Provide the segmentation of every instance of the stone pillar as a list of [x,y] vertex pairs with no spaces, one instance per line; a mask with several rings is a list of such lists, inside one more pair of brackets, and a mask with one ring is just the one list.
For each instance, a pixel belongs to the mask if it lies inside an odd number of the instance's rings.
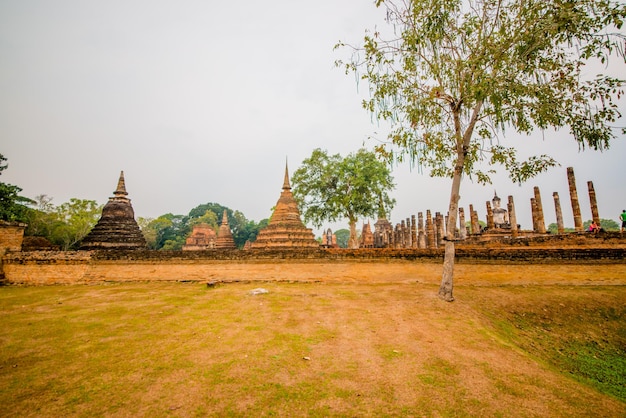
[[400,223],[396,224],[396,237],[395,242],[396,240],[396,247],[394,248],[402,248],[402,247],[404,244],[402,237],[402,223],[405,221],[400,221]]
[[487,217],[487,227],[490,231],[491,230],[495,229],[495,225],[493,217],[493,212],[490,201],[486,201]]
[[537,216],[537,212],[536,214],[537,208],[536,204],[536,200],[534,197],[530,199],[531,207],[532,222],[533,226],[533,231],[536,232],[538,231]]
[[537,222],[537,232],[541,234],[545,234],[546,232],[545,221],[543,212],[542,203],[539,187],[535,185],[534,189],[534,193],[536,206]]
[[473,214],[476,225],[476,230],[478,233],[482,233],[483,232],[483,228],[480,224],[479,220],[478,213],[475,209],[473,213]]
[[405,224],[404,237],[404,248],[411,248],[412,244],[411,237],[411,225],[410,218],[406,218]]
[[480,227],[478,220],[477,212],[473,209],[473,205],[471,204],[469,205],[470,215],[470,219],[471,233],[474,234],[478,234],[481,232]]
[[553,192],[553,195],[555,207],[557,228],[557,233],[559,234],[563,234],[564,232],[564,225],[562,212],[558,192]]
[[592,181],[588,181],[587,183],[590,202],[591,207],[592,219],[596,224],[600,225],[600,220],[598,210],[595,190]]
[[518,227],[517,223],[514,203],[513,196],[509,195],[508,198],[508,202],[507,207],[509,215],[509,221],[511,225],[511,231],[513,239],[518,237]]
[[426,248],[426,235],[424,231],[424,225],[423,212],[419,212],[418,215],[418,248],[422,248],[420,249]]
[[426,221],[427,243],[427,247],[430,248],[436,248],[436,241],[435,230],[433,226],[433,222],[430,210],[426,210]]
[[574,226],[576,232],[583,232],[583,224],[577,192],[573,167],[567,167],[567,174],[569,186],[570,196],[574,219]]
[[405,243],[404,244],[404,248],[411,248],[412,243],[411,242],[411,227],[410,218],[406,218],[405,225],[404,235],[404,239]]
[[437,211],[436,215],[437,237],[437,246],[441,248],[444,244],[445,231],[443,215]]
[[459,239],[464,241],[467,237],[467,231],[465,223],[464,207],[459,207],[458,212],[459,210]]
[[417,236],[416,219],[415,215],[411,215],[411,248],[417,248]]

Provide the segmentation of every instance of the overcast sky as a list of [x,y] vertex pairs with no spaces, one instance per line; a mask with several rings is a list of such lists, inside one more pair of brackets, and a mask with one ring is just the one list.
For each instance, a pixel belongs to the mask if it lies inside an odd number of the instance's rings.
[[[121,169],[137,217],[157,217],[165,213],[186,214],[199,203],[216,202],[242,212],[247,218],[257,221],[268,217],[280,194],[286,157],[292,173],[316,147],[344,155],[376,144],[368,138],[379,130],[359,104],[367,86],[357,86],[355,78],[334,67],[334,60],[347,57],[347,51],[332,51],[338,40],[359,44],[366,29],[383,24],[382,13],[369,0],[261,1],[69,0],[0,0],[0,153],[8,158],[9,167],[1,176],[0,181],[20,186],[27,197],[47,194],[57,206],[71,198],[90,199],[104,204],[114,191]],[[562,165],[520,186],[511,183],[504,175],[496,177],[493,186],[479,186],[465,179],[461,189],[461,206],[473,205],[485,219],[485,201],[492,199],[495,190],[505,203],[507,195],[514,195],[521,228],[531,228],[530,207],[533,186],[540,186],[547,224],[555,221],[552,192],[559,192],[566,225],[573,226],[565,167],[574,166],[584,220],[591,217],[586,181],[594,181],[601,217],[616,220],[622,209],[626,209],[626,141],[622,134],[607,152],[581,151],[567,132],[549,132],[521,138],[522,154],[547,153],[556,158]],[[403,165],[394,168],[397,204],[390,217],[394,223],[425,210],[446,212],[450,181],[435,179]],[[624,64],[618,62],[610,71],[624,75]],[[347,226],[347,222],[329,225],[334,229]]]

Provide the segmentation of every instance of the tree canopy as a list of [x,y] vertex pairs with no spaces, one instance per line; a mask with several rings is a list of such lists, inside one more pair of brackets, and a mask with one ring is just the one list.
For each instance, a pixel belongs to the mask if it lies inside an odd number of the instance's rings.
[[[388,139],[376,149],[391,161],[409,160],[412,164],[429,168],[431,175],[452,178],[443,274],[439,294],[444,300],[453,301],[454,236],[461,180],[464,174],[482,182],[488,182],[496,164],[503,166],[514,181],[521,182],[555,165],[556,161],[548,155],[537,155],[520,162],[515,146],[506,146],[501,141],[506,129],[527,135],[538,129],[567,127],[581,148],[607,149],[615,133],[611,125],[620,115],[614,100],[622,94],[622,80],[601,74],[585,77],[590,61],[606,62],[614,54],[624,58],[624,36],[619,32],[626,14],[626,5],[610,0],[416,0],[396,1],[376,0],[376,6],[385,6],[387,27],[367,32],[362,46],[337,45],[350,48],[353,57],[346,62],[339,61],[347,73],[354,72],[369,84],[370,96],[362,105],[377,118],[392,124]],[[481,169],[479,162],[487,162],[487,170]]]
[[389,167],[372,152],[362,149],[345,157],[338,154],[329,155],[327,151],[318,148],[314,150],[309,158],[305,159],[292,176],[293,193],[305,220],[319,227],[326,221],[332,222],[341,219],[347,219],[350,227],[350,248],[357,248],[356,223],[359,218],[377,215],[381,210],[390,211],[396,202],[388,194],[395,186]]
[[346,229],[339,229],[334,232],[337,241],[337,245],[341,248],[348,248],[348,243],[350,236],[350,231]]
[[[17,186],[1,182],[0,183],[0,220],[9,221],[15,221],[26,222],[28,215],[28,211],[27,204],[33,203],[32,200],[22,196],[20,196],[22,189]],[[8,168],[7,158],[0,154],[0,176],[4,170]]]
[[238,248],[243,248],[247,240],[254,241],[260,229],[267,226],[268,220],[263,220],[258,223],[247,219],[241,212],[216,203],[201,204],[190,210],[189,215],[175,215],[170,213],[162,215],[155,219],[138,218],[138,222],[146,239],[149,248],[153,249],[174,250],[180,250],[191,232],[194,224],[205,223],[212,227],[217,232],[221,223],[223,212],[226,211],[229,224],[235,244]]
[[46,195],[38,195],[32,203],[33,207],[28,209],[25,221],[28,225],[25,232],[26,235],[43,237],[64,250],[75,249],[82,240],[96,224],[101,214],[103,206],[92,200],[86,200],[73,198],[57,207],[52,202],[52,198]]

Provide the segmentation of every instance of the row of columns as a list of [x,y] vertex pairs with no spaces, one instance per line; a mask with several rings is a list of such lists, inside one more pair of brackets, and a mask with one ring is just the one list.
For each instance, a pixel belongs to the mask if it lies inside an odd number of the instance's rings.
[[394,228],[389,224],[388,229],[378,230],[374,231],[374,242],[376,247],[403,248],[437,248],[443,245],[445,233],[445,221],[444,216],[437,211],[433,217],[431,211],[427,209],[425,218],[423,212],[419,212],[417,218],[413,215],[397,224]]
[[[385,232],[384,238],[378,237],[374,242],[385,243],[385,247],[398,248],[437,248],[443,246],[446,222],[443,215],[437,211],[433,217],[430,210],[427,209],[425,219],[423,212],[419,212],[417,218],[413,215],[397,224],[394,229],[389,223],[389,230]],[[546,234],[546,230],[542,199],[539,187],[535,185],[533,196],[530,200],[532,213],[533,231],[540,234]],[[570,197],[574,220],[575,231],[583,232],[583,225],[573,168],[568,166],[567,173]],[[513,196],[508,196],[507,207],[511,235],[514,239],[519,236],[519,232]],[[558,192],[554,192],[553,197],[556,215],[557,231],[560,235],[565,232],[564,223],[560,200]],[[469,209],[469,233],[473,235],[482,233],[477,212],[471,203]],[[600,223],[595,190],[592,182],[587,182],[593,222]],[[458,208],[459,229],[455,231],[456,238],[462,240],[467,239],[466,217],[464,208]],[[487,214],[487,229],[495,229],[494,212],[488,200],[486,204]],[[376,233],[381,234],[378,230]]]

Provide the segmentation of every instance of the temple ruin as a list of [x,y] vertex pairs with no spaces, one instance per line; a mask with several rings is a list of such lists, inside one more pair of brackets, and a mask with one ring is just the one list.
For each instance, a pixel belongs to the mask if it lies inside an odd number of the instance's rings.
[[360,248],[374,248],[374,235],[373,235],[369,221],[368,222],[363,224],[362,233],[361,235],[359,244]]
[[[513,196],[508,196],[507,209],[501,207],[501,199],[494,190],[494,199],[485,202],[486,216],[484,228],[479,225],[478,215],[471,203],[469,206],[469,229],[466,223],[466,216],[463,206],[458,209],[458,225],[453,234],[456,241],[469,243],[479,241],[499,241],[503,239],[516,238],[549,237],[551,233],[546,229],[543,205],[539,187],[535,186],[530,200],[532,225],[532,229],[522,230],[518,224]],[[429,208],[424,216],[423,212],[418,212],[416,224],[414,215],[393,225],[383,216],[376,222],[373,234],[373,248],[408,249],[412,248],[423,249],[435,249],[443,247],[446,235],[447,215],[437,212],[433,215]],[[583,233],[583,225],[576,187],[573,168],[569,167],[567,173],[570,195],[574,218],[575,232]],[[599,224],[600,220],[595,189],[592,182],[587,181],[592,219]],[[553,192],[557,229],[556,235],[564,233],[564,224],[558,192]],[[363,224],[361,244],[365,242],[363,236],[370,235],[369,222]]]
[[229,225],[226,210],[223,210],[222,222],[218,231],[217,236],[215,243],[215,249],[232,249],[236,248],[236,246]]
[[[585,236],[573,168],[567,167],[567,177],[574,220],[575,232],[565,232],[563,216],[559,194],[553,191],[556,229],[551,232],[546,230],[543,206],[539,187],[535,186],[530,198],[532,227],[523,229],[518,224],[513,196],[508,196],[506,209],[502,207],[500,198],[494,190],[493,200],[485,202],[486,213],[485,226],[480,226],[478,214],[471,203],[467,209],[459,206],[452,238],[463,246],[486,242],[515,244],[518,240],[539,238],[542,243],[552,238],[577,237]],[[359,244],[362,249],[378,248],[410,250],[428,250],[423,253],[443,248],[447,235],[446,230],[449,214],[427,210],[407,217],[394,225],[388,220],[381,202],[378,218],[372,228],[370,221],[364,222]],[[292,249],[301,251],[338,248],[336,237],[329,228],[324,232],[320,244],[311,230],[304,225],[290,186],[288,167],[285,166],[283,188],[268,225],[258,233],[256,241],[246,243],[244,249],[258,249],[275,250]],[[134,212],[125,186],[124,173],[121,171],[116,190],[103,208],[101,218],[79,245],[81,250],[131,250],[146,249],[146,242],[134,217]],[[235,249],[236,247],[225,210],[218,230],[207,224],[196,224],[183,246],[183,251],[199,251],[213,249]],[[0,246],[6,251],[18,251],[55,250],[50,244],[45,246],[23,245],[23,231],[26,225],[18,225],[15,234],[8,224],[2,226],[2,234],[7,242]],[[599,214],[597,197],[593,182],[587,181],[592,219],[599,224]]]
[[510,228],[509,217],[508,211],[500,206],[501,204],[501,199],[498,197],[496,192],[494,192],[494,198],[492,199],[493,207],[492,212],[493,220],[493,224],[495,228],[503,228],[508,229]]
[[134,217],[134,212],[126,189],[123,170],[119,178],[116,190],[113,192],[114,196],[110,198],[103,208],[101,217],[94,227],[82,241],[80,247],[81,250],[111,249],[123,249],[127,250],[142,249],[146,249],[146,241]]
[[322,242],[321,248],[339,248],[339,246],[337,242],[337,238],[330,228],[326,229],[328,230],[323,231]]
[[316,249],[320,248],[320,244],[315,239],[312,229],[306,228],[301,219],[297,203],[292,194],[289,179],[288,168],[286,164],[282,191],[269,222],[268,226],[261,230],[257,236],[257,239],[251,245],[251,249],[274,249],[307,248]]
[[200,223],[193,226],[191,235],[187,238],[185,243],[182,247],[182,251],[198,251],[211,249],[215,248],[216,244],[217,234],[211,226],[205,223]]

